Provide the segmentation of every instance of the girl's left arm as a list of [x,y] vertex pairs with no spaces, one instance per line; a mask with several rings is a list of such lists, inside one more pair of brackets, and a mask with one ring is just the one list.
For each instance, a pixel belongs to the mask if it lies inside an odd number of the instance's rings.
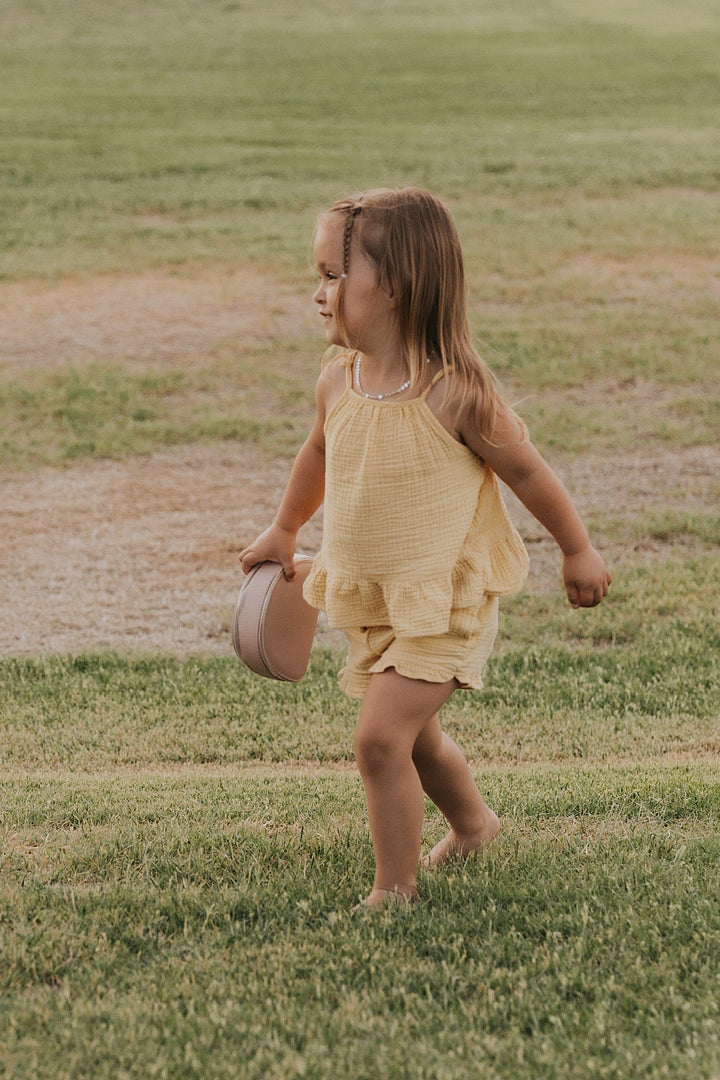
[[563,557],[563,576],[569,602],[573,608],[596,606],[606,596],[612,578],[603,558],[591,543],[588,533],[564,485],[527,436],[522,437],[517,419],[510,411],[501,411],[491,444],[473,431],[461,431],[464,440],[496,473],[514,492],[531,513],[552,535],[560,547]]

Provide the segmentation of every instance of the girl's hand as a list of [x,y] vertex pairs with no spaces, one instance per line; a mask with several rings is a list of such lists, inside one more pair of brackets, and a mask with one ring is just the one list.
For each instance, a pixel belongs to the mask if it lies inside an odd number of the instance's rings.
[[281,564],[287,580],[292,580],[295,575],[294,559],[296,543],[296,534],[274,524],[267,529],[251,544],[240,553],[239,558],[243,572],[247,574],[256,565],[265,561],[273,561]]
[[590,545],[576,554],[563,556],[563,576],[569,602],[573,608],[597,606],[607,594],[612,578],[601,555]]

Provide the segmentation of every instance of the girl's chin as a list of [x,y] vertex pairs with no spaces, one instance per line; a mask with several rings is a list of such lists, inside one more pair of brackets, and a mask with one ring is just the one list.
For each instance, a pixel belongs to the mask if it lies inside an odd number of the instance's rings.
[[344,338],[332,328],[326,328],[325,335],[328,344],[340,347],[348,347]]

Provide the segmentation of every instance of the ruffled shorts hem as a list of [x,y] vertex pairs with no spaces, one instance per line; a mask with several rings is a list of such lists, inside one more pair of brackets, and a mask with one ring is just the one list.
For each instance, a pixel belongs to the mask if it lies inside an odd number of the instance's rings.
[[391,627],[345,628],[349,646],[347,661],[338,676],[341,689],[350,697],[362,699],[366,693],[371,677],[392,668],[404,677],[435,683],[444,683],[455,679],[460,689],[480,690],[483,686],[482,673],[493,646],[497,632],[498,599],[494,597],[487,597],[482,610],[475,616],[472,634],[452,629],[446,634],[422,637],[396,635]]
[[457,688],[464,690],[481,690],[484,684],[482,678],[466,676],[460,673],[445,673],[436,677],[435,673],[430,674],[427,670],[412,670],[404,664],[397,662],[388,662],[382,667],[374,666],[369,674],[361,676],[347,672],[344,668],[339,674],[338,679],[340,687],[349,697],[360,700],[364,699],[369,683],[371,674],[393,669],[406,678],[416,679],[433,683],[444,683],[455,679],[457,683]]

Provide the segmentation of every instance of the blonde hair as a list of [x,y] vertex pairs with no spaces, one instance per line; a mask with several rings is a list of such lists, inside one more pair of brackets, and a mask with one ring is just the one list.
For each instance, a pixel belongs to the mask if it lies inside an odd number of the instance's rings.
[[344,334],[343,310],[345,277],[349,273],[353,240],[376,267],[378,285],[395,297],[398,326],[412,385],[424,380],[428,356],[440,358],[446,375],[446,402],[451,394],[459,412],[470,404],[478,429],[488,441],[492,439],[502,398],[492,373],[473,346],[467,312],[464,264],[459,237],[451,214],[433,194],[417,187],[378,189],[335,202],[318,221],[343,219],[343,276],[339,284],[336,317]]

